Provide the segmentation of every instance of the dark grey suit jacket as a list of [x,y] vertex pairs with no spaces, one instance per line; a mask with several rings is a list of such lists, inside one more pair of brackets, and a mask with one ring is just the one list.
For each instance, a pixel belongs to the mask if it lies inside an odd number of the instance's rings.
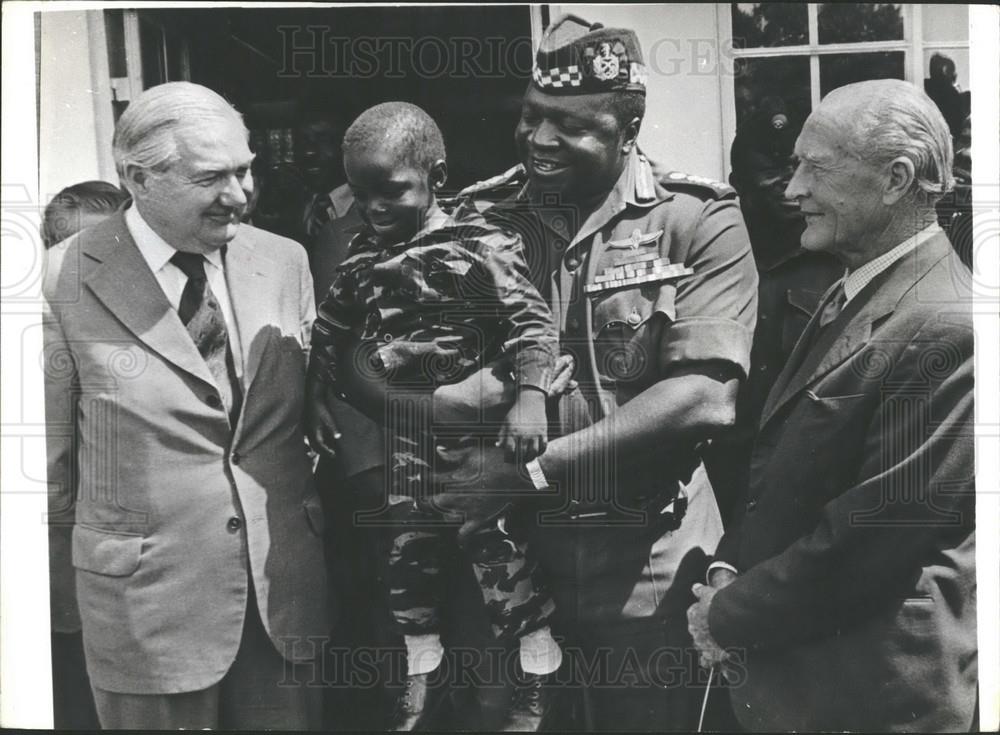
[[819,336],[814,317],[767,400],[753,454],[749,490],[742,518],[720,543],[716,558],[733,564],[742,574],[714,597],[709,614],[711,633],[722,646],[738,649],[731,700],[742,725],[755,730],[953,731],[969,729],[973,716],[977,679],[974,513],[973,352],[970,302],[962,287],[968,273],[940,233],[878,275]]

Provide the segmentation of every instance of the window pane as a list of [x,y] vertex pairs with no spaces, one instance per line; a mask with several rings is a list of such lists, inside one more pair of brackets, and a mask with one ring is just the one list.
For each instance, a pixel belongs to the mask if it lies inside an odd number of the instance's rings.
[[811,108],[809,60],[807,56],[789,56],[776,58],[737,59],[735,63],[735,100],[738,126],[756,110],[765,98],[775,96],[783,99],[791,117],[801,120],[807,116]]
[[922,23],[924,40],[928,42],[953,41],[967,41],[969,37],[968,5],[962,4],[928,4],[922,6]]
[[808,43],[807,5],[803,3],[776,3],[767,2],[763,3],[732,3],[733,40],[735,48],[746,48],[801,45]]
[[820,3],[818,11],[818,26],[819,44],[876,41],[903,40],[903,28],[902,5],[895,4],[836,3]]
[[139,27],[143,84],[144,90],[167,81],[162,54],[163,49],[162,32],[158,27],[140,20]]
[[106,39],[110,77],[115,78],[126,77],[128,73],[126,60],[125,47],[123,10],[104,10]]
[[820,92],[822,96],[839,87],[855,82],[878,79],[904,79],[905,58],[903,52],[882,52],[878,53],[835,54],[820,57]]

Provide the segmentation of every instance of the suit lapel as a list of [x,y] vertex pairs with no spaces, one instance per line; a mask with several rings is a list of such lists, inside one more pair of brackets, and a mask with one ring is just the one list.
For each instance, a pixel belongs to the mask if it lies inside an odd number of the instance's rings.
[[252,240],[244,230],[244,226],[227,248],[225,263],[227,285],[239,333],[244,370],[243,381],[245,396],[248,392],[259,367],[265,345],[257,342],[268,334],[265,328],[273,319],[272,306],[276,303],[277,295],[273,294],[274,280],[268,276],[273,273],[274,263],[256,249]]
[[814,344],[816,333],[819,329],[819,315],[837,288],[839,280],[830,286],[828,290],[820,300],[814,313],[789,355],[784,367],[770,390],[762,412],[762,425],[774,411],[779,399],[783,397],[791,381],[801,369],[808,356],[809,347]]
[[97,236],[97,232],[86,240],[83,249],[85,255],[102,263],[85,278],[85,283],[99,300],[141,341],[168,361],[211,386],[215,385],[213,377],[176,312],[170,305],[163,291],[132,238],[125,223],[123,212],[118,212],[99,227],[107,229],[107,236]]
[[769,395],[763,412],[760,427],[764,427],[783,406],[808,387],[814,384],[865,346],[871,339],[873,324],[892,312],[904,294],[939,260],[949,254],[950,244],[942,233],[919,246],[896,262],[870,282],[845,309],[840,318],[829,325],[830,334],[820,334],[818,342],[813,343],[822,309],[836,285],[829,290],[794,348],[786,366]]

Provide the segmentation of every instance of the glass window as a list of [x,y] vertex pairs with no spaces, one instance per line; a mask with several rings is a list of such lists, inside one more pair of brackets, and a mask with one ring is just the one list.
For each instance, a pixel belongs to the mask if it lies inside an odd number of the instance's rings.
[[803,120],[811,110],[809,56],[781,56],[783,57],[737,59],[734,66],[737,127],[756,110],[765,97],[776,96],[782,98],[792,116]]
[[106,38],[110,77],[115,78],[122,78],[128,75],[125,47],[123,10],[104,10]]
[[968,39],[969,29],[968,4],[927,4],[922,6],[922,18],[923,38],[924,42],[963,41]]
[[834,3],[821,3],[818,7],[818,40],[820,44],[885,41],[903,40],[903,27],[902,6],[898,4]]
[[820,95],[824,96],[834,89],[847,84],[868,80],[893,78],[901,80],[905,78],[905,52],[889,52],[834,54],[820,57]]
[[143,87],[147,89],[167,81],[167,71],[164,66],[162,30],[151,23],[140,20],[139,27],[143,83]]
[[735,48],[748,48],[802,45],[808,43],[808,10],[806,4],[800,3],[736,3],[732,4],[733,41]]

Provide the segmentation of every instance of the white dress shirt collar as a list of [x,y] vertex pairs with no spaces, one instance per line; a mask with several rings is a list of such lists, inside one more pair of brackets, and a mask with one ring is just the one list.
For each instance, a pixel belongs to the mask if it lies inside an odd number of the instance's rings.
[[933,223],[885,253],[853,270],[845,272],[844,283],[845,303],[849,302],[877,276],[921,244],[939,233],[941,229],[937,223]]
[[[125,211],[125,219],[128,229],[145,260],[154,274],[160,272],[177,250],[154,231],[137,210],[134,204]],[[223,267],[222,253],[220,248],[204,255],[206,261],[221,271]]]

